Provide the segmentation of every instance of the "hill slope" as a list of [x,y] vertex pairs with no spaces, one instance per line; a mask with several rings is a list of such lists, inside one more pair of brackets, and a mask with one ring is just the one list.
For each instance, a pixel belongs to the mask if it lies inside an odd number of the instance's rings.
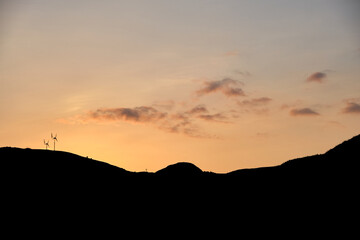
[[94,160],[76,155],[69,152],[29,149],[25,149],[5,147],[6,148],[0,148],[0,166],[2,174],[3,175],[11,176],[12,179],[18,179],[52,181],[63,181],[84,180],[102,181],[105,179],[109,180],[117,177],[131,174],[129,171],[116,167],[104,162]]
[[2,174],[11,176],[11,178],[53,180],[65,180],[102,181],[116,181],[125,176],[132,176],[141,181],[151,178],[156,177],[164,178],[173,177],[181,179],[197,176],[207,176],[207,179],[214,178],[218,180],[229,179],[233,182],[258,182],[285,181],[303,180],[326,179],[343,177],[344,174],[351,175],[358,169],[355,166],[357,160],[360,160],[360,134],[349,140],[342,143],[330,150],[324,154],[305,157],[288,161],[278,166],[250,169],[243,169],[230,172],[225,174],[206,173],[192,163],[179,163],[171,165],[154,173],[139,173],[131,172],[115,166],[102,162],[83,157],[70,153],[58,151],[25,149],[4,147],[6,148],[0,148],[0,165]]
[[267,180],[265,181],[285,181],[293,183],[311,183],[329,181],[327,182],[351,181],[357,173],[357,163],[360,159],[360,135],[358,135],[340,144],[323,154],[316,155],[290,160],[278,166],[250,169],[244,169],[238,170],[228,173],[228,175],[235,176],[242,178],[246,177],[256,179],[259,181]]

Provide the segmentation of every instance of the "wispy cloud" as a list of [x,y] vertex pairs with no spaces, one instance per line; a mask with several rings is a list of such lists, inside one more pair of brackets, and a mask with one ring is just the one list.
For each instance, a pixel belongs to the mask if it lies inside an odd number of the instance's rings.
[[272,100],[271,98],[267,97],[259,97],[261,98],[256,98],[249,100],[240,101],[239,100],[238,105],[243,106],[249,106],[253,107],[266,105],[267,104],[271,102]]
[[116,121],[120,120],[127,121],[143,123],[148,122],[155,122],[159,120],[163,119],[167,116],[167,112],[161,112],[152,107],[144,106],[139,107],[131,108],[101,108],[94,111],[89,111],[85,116],[88,120],[107,121]]
[[212,136],[213,135],[207,133],[201,129],[201,127],[196,124],[195,124],[193,120],[187,116],[182,114],[173,114],[175,115],[170,115],[169,118],[168,118],[159,125],[158,126],[159,129],[170,133],[174,133],[183,134],[189,137],[204,138],[211,138]]
[[210,121],[220,123],[228,122],[228,117],[221,113],[210,114],[205,105],[197,105],[187,110],[179,111],[176,113],[171,113],[171,109],[168,111],[161,111],[151,106],[143,106],[131,108],[126,108],[122,107],[118,108],[101,108],[85,112],[82,114],[65,119],[58,119],[58,122],[65,124],[79,124],[102,123],[107,123],[124,122],[146,124],[150,125],[166,132],[183,134],[190,137],[203,138],[217,138],[216,136],[205,131],[202,127],[201,122],[204,121]]
[[229,123],[228,121],[228,117],[226,116],[222,113],[217,113],[215,114],[202,114],[196,117],[198,117],[198,118],[206,121],[219,122],[225,123]]
[[198,105],[196,106],[190,110],[185,113],[187,113],[191,115],[198,114],[208,113],[208,111],[205,105]]
[[255,98],[247,100],[239,101],[237,101],[238,106],[240,106],[242,111],[248,113],[253,113],[261,115],[264,114],[268,113],[269,110],[268,105],[272,100],[271,98],[267,97],[262,97],[258,98]]
[[[200,104],[194,105],[194,101],[184,104],[170,100],[165,101],[156,101],[151,104],[137,107],[100,108],[87,111],[81,114],[64,119],[58,119],[58,122],[66,124],[89,124],[94,123],[103,124],[101,123],[110,124],[120,122],[127,122],[137,124],[146,124],[166,132],[183,134],[190,137],[203,138],[214,138],[216,135],[210,134],[205,128],[209,125],[204,122],[216,124],[232,123],[239,118],[236,110],[219,109],[212,107],[211,110],[204,104]],[[237,80],[230,78],[226,78],[216,81],[207,81],[203,82],[203,87],[196,91],[197,96],[201,96],[218,92],[228,97],[246,96],[241,88],[244,84]],[[243,110],[254,113],[262,113],[267,112],[266,105],[273,100],[267,97],[261,97],[241,101],[237,98],[233,99],[233,103],[243,106]],[[195,102],[200,101],[197,98]]]
[[325,79],[327,76],[327,74],[323,72],[316,72],[312,74],[306,79],[306,82],[310,83],[311,82],[323,83]]
[[290,115],[293,116],[315,116],[320,115],[319,113],[315,111],[310,108],[295,108],[290,111]]
[[243,85],[243,83],[237,80],[235,80],[231,78],[224,78],[224,79],[216,81],[208,81],[204,82],[204,87],[196,91],[197,96],[202,96],[208,94],[219,92],[223,93],[225,96],[232,97],[241,96],[245,96],[245,95],[244,91],[239,87]]
[[228,118],[222,113],[210,114],[209,111],[205,105],[198,105],[187,110],[185,111],[180,111],[173,114],[169,114],[166,120],[162,122],[159,128],[168,132],[175,133],[181,133],[187,135],[185,136],[200,138],[218,138],[218,137],[207,132],[202,129],[201,125],[201,121],[198,120],[209,121],[219,123],[227,123]]
[[342,109],[342,113],[349,114],[360,114],[360,104],[355,102],[349,101],[347,103],[346,101],[346,106]]

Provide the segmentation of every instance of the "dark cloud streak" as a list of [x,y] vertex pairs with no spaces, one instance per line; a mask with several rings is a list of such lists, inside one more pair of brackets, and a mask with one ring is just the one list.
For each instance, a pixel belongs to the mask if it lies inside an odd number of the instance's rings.
[[309,108],[295,108],[297,109],[293,109],[290,111],[290,115],[293,116],[315,116],[320,115],[319,113]]
[[306,82],[314,82],[323,83],[324,80],[327,76],[327,74],[323,72],[316,72],[312,74],[306,79]]
[[224,115],[221,113],[217,113],[215,114],[204,114],[197,116],[200,120],[201,119],[207,121],[215,122],[228,123],[228,118]]
[[191,115],[197,114],[208,113],[208,111],[206,107],[207,106],[202,105],[198,105],[196,106],[190,110],[185,113],[187,113]]
[[256,98],[249,100],[240,101],[239,100],[238,105],[243,106],[248,106],[252,107],[261,106],[265,105],[271,102],[272,100],[271,98],[265,97],[259,97],[261,98]]
[[152,107],[142,106],[141,107],[129,108],[101,108],[94,111],[90,111],[85,118],[89,120],[110,121],[115,121],[120,120],[145,123],[143,122],[152,122],[157,121],[166,117],[167,113],[159,111]]
[[342,113],[349,114],[360,114],[360,104],[353,102],[347,102],[346,105],[346,107],[342,109]]
[[208,94],[217,92],[221,92],[226,96],[230,97],[239,96],[245,96],[245,94],[243,90],[238,86],[240,86],[244,85],[240,81],[229,78],[224,78],[224,79],[217,81],[208,81],[204,82],[205,87],[202,88],[195,92],[198,96],[202,96]]

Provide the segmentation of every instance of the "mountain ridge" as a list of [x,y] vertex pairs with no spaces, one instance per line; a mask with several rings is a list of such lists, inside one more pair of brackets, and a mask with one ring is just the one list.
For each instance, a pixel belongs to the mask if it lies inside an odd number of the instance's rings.
[[345,141],[324,153],[290,160],[276,166],[245,169],[239,169],[224,174],[209,172],[205,172],[192,163],[184,162],[175,163],[155,172],[132,172],[108,163],[84,157],[68,152],[37,149],[25,149],[10,147],[4,147],[0,148],[0,165],[4,172],[29,178],[34,177],[68,178],[75,177],[91,179],[114,179],[125,176],[136,176],[140,178],[152,176],[163,177],[189,178],[197,176],[227,176],[243,178],[257,178],[261,177],[278,179],[283,177],[292,178],[298,177],[305,174],[309,177],[314,177],[316,174],[327,177],[335,171],[356,163],[354,161],[360,159],[359,151],[360,147],[360,134],[350,139]]

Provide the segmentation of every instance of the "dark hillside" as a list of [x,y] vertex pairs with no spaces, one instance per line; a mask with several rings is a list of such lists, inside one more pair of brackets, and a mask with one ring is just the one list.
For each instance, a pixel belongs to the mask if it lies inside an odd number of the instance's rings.
[[258,183],[265,183],[269,185],[276,184],[284,184],[291,187],[294,184],[298,185],[317,186],[327,186],[331,189],[331,186],[338,186],[342,183],[354,185],[353,181],[357,174],[358,170],[356,161],[360,161],[360,135],[358,135],[349,140],[346,141],[323,154],[316,155],[290,160],[278,166],[250,169],[246,169],[236,170],[227,174],[234,177],[238,180],[242,179]]
[[75,183],[80,182],[86,185],[93,183],[111,184],[115,186],[134,186],[140,189],[154,190],[159,185],[165,187],[174,183],[178,186],[185,183],[190,187],[196,186],[198,188],[219,190],[224,189],[235,191],[241,187],[258,186],[290,186],[294,184],[306,184],[310,186],[314,183],[328,184],[343,181],[349,181],[357,175],[356,161],[360,161],[360,134],[350,140],[346,141],[323,154],[300,158],[288,161],[278,166],[250,169],[242,169],[223,174],[204,172],[194,164],[182,162],[171,165],[154,173],[143,172],[139,173],[131,172],[109,164],[83,157],[70,153],[58,151],[25,149],[5,147],[0,149],[0,170],[2,176],[6,176],[7,181],[20,180],[24,183],[34,181],[41,183]]
[[192,163],[191,163],[182,162],[171,165],[170,165],[156,172],[157,175],[161,176],[165,176],[170,177],[170,176],[177,177],[189,177],[201,175],[203,174],[203,171]]
[[106,163],[79,156],[71,153],[59,151],[25,149],[7,147],[5,148],[0,148],[0,169],[2,176],[8,176],[10,179],[17,180],[21,179],[27,181],[35,180],[47,182],[55,181],[60,183],[69,181],[78,180],[84,181],[88,180],[97,181],[102,181],[117,178],[121,176],[132,174],[125,170]]

